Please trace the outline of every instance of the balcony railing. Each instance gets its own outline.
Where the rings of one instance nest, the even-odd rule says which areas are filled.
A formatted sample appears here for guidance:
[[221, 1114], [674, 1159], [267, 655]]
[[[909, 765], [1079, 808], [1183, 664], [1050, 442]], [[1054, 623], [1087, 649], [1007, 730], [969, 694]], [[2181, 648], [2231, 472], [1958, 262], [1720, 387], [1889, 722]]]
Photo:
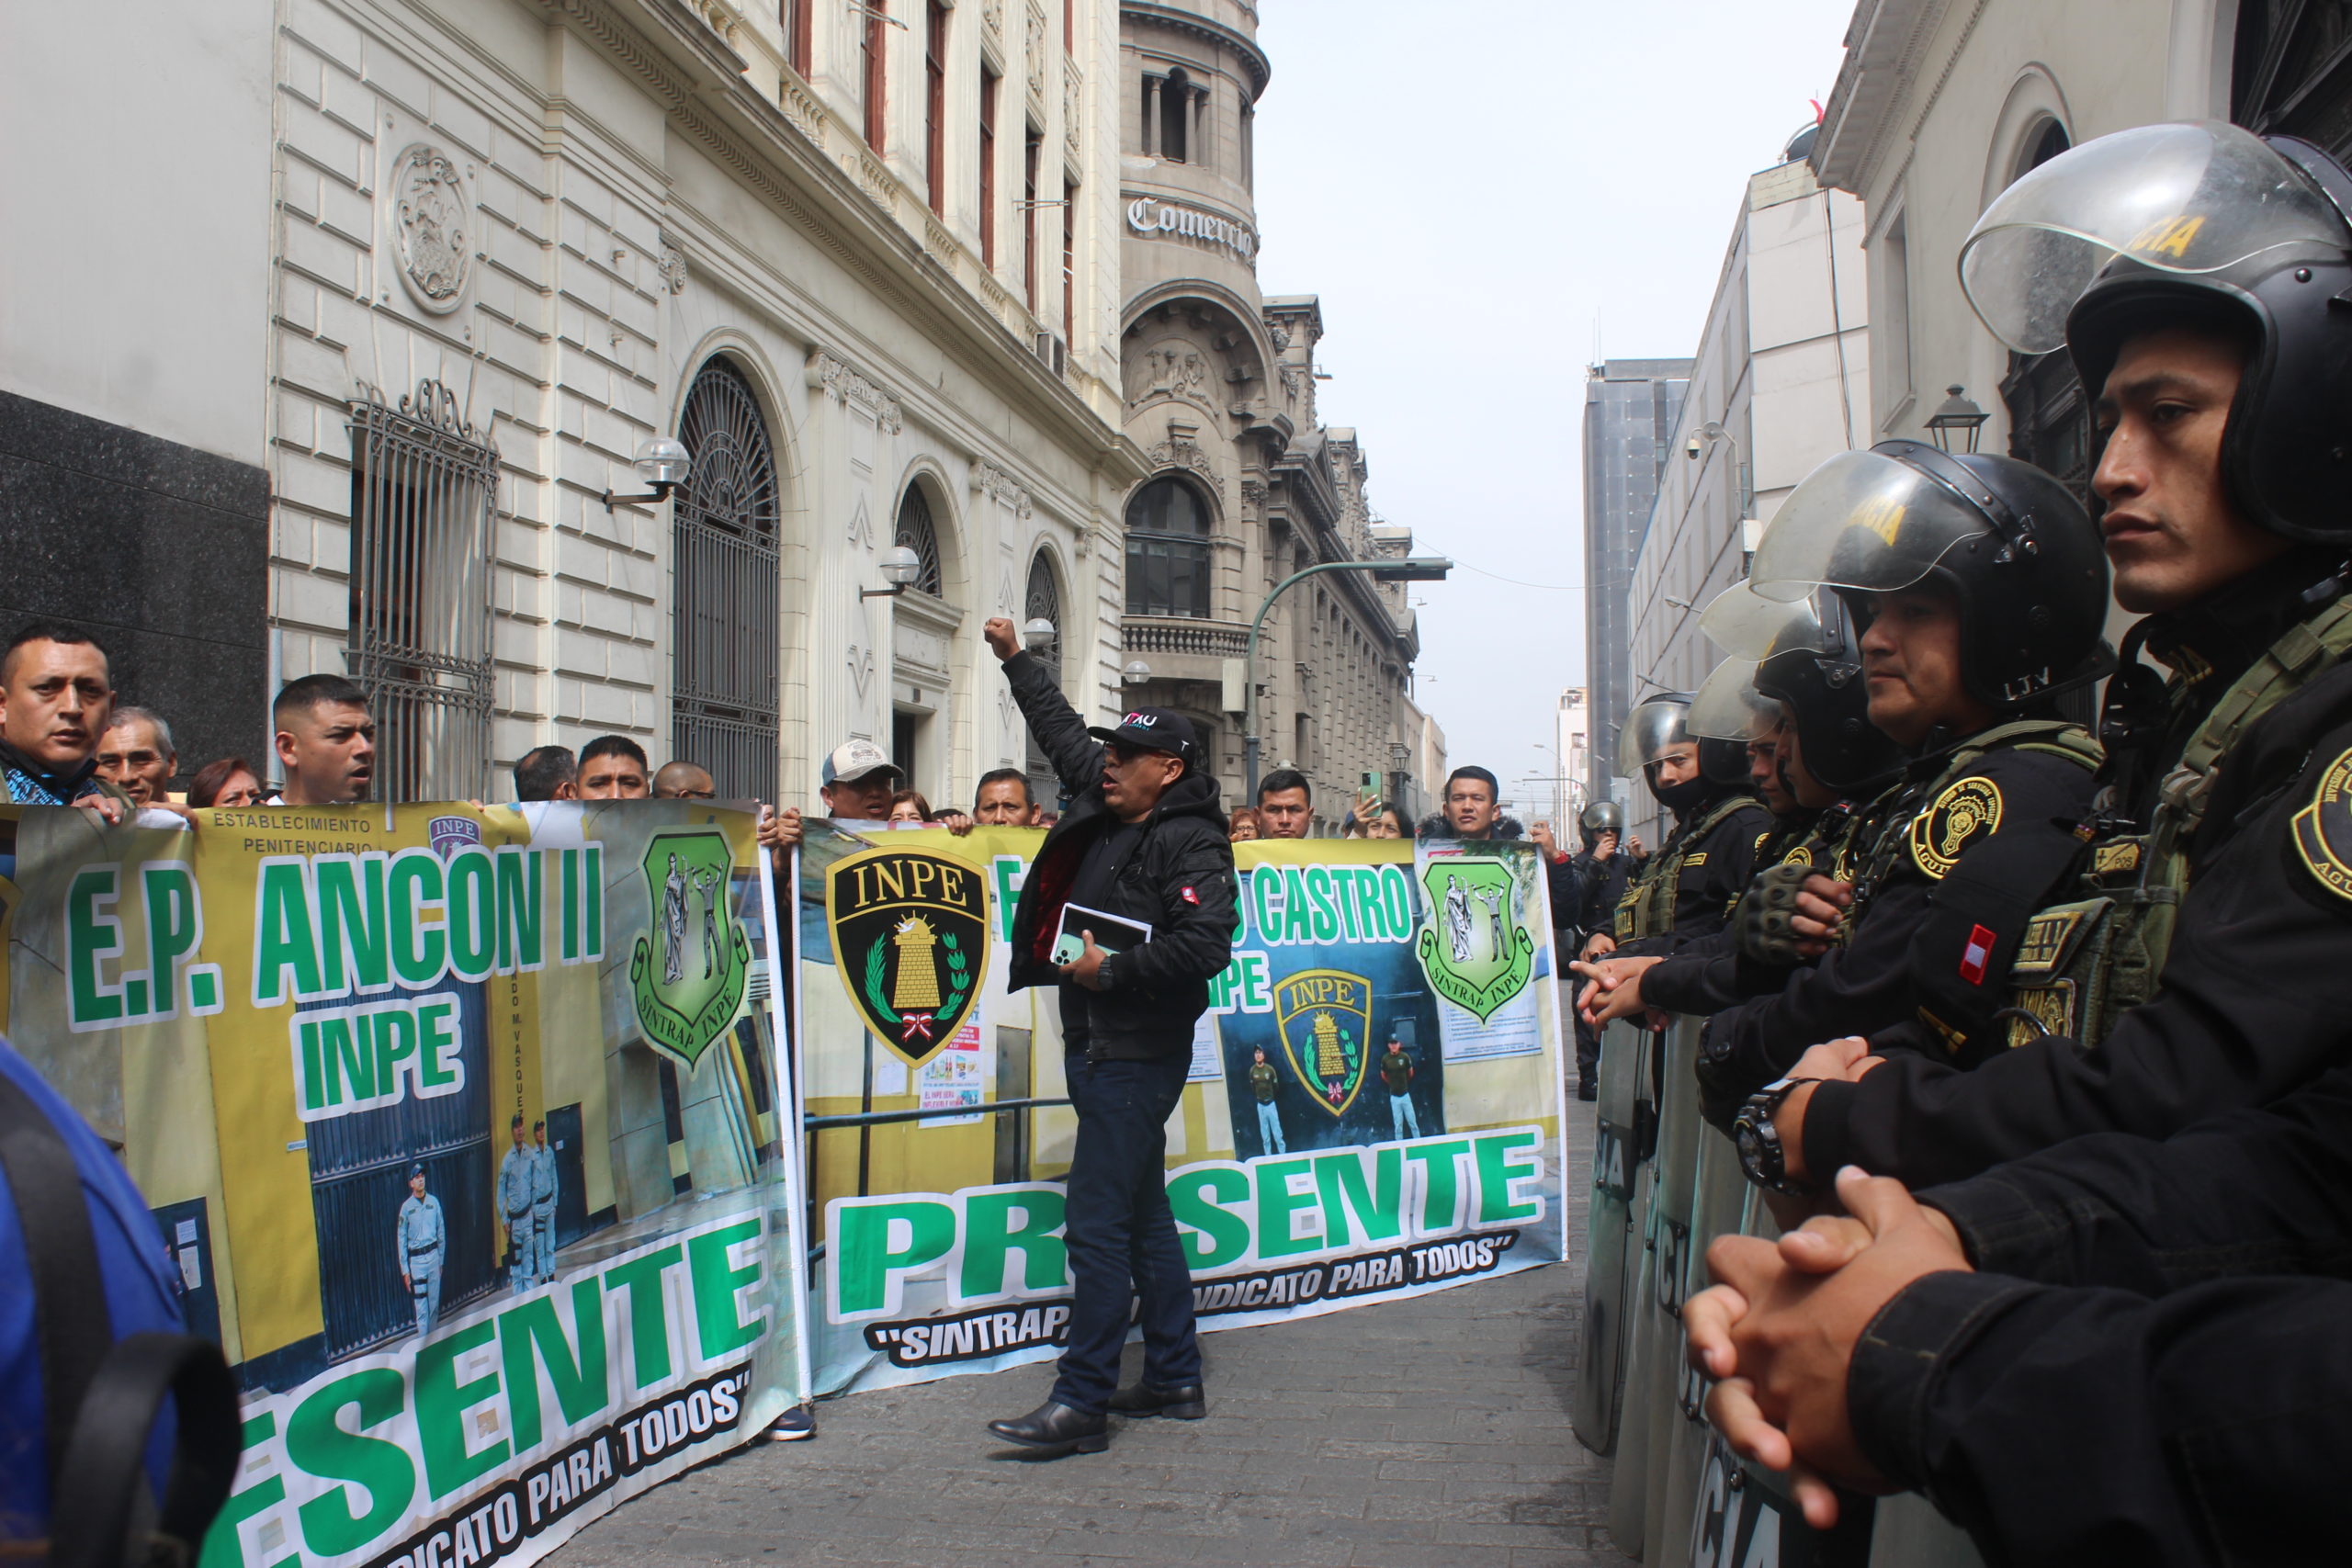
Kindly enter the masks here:
[[1186, 654], [1222, 658], [1242, 658], [1248, 635], [1246, 627], [1191, 618], [1128, 616], [1122, 619], [1123, 646], [1125, 652]]

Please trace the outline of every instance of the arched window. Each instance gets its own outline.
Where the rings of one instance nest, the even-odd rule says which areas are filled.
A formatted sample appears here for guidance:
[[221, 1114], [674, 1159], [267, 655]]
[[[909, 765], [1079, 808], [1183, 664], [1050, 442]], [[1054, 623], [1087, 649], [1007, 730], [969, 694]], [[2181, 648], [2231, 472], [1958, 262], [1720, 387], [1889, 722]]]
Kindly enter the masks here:
[[[1059, 586], [1048, 557], [1042, 549], [1033, 558], [1026, 586], [1023, 614], [1023, 625], [1040, 618], [1049, 622], [1066, 635]], [[1058, 786], [1050, 762], [1038, 745], [1033, 730], [1029, 737], [1025, 766], [1033, 800], [1051, 803], [1058, 795]], [[1035, 653], [1035, 657], [1050, 671], [1057, 685], [1062, 673], [1064, 641], [1059, 636], [1055, 641]]]
[[714, 358], [696, 374], [681, 414], [679, 436], [694, 457], [688, 477], [673, 497], [673, 756], [700, 764], [712, 773], [722, 798], [777, 799], [779, 611], [778, 476], [766, 423], [748, 379], [729, 363]]
[[935, 597], [943, 597], [943, 575], [937, 534], [928, 499], [920, 484], [910, 484], [902, 498], [897, 517], [893, 544], [912, 549], [921, 562], [921, 570], [912, 586]]
[[1212, 609], [1209, 536], [1212, 523], [1201, 493], [1187, 481], [1170, 475], [1147, 482], [1132, 498], [1126, 511], [1127, 615], [1209, 618]]

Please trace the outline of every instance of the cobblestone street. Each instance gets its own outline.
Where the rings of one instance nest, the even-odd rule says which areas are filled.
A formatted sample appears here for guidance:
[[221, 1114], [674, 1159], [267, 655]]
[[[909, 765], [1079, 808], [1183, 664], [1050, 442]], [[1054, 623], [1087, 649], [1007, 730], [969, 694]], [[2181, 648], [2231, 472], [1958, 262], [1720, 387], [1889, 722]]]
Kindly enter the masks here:
[[[551, 1558], [557, 1568], [663, 1568], [692, 1563], [1134, 1564], [1185, 1562], [1491, 1568], [1623, 1563], [1606, 1536], [1607, 1465], [1580, 1448], [1568, 1426], [1583, 1275], [1575, 1263], [1286, 1325], [1204, 1336], [1211, 1413], [1205, 1422], [1114, 1422], [1108, 1453], [1027, 1462], [995, 1445], [983, 1422], [1033, 1408], [1051, 1382], [1048, 1365], [823, 1402], [816, 1440], [797, 1445], [757, 1444], [622, 1507]], [[1580, 1245], [1591, 1133], [1590, 1108], [1571, 1101], [1571, 1236]]]

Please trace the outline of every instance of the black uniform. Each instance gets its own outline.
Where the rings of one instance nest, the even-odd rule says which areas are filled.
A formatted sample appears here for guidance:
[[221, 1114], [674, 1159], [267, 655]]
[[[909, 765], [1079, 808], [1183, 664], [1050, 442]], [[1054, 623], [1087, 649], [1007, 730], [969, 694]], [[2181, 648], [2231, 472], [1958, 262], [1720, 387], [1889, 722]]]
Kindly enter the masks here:
[[[1857, 888], [1857, 913], [1848, 940], [1810, 967], [1789, 971], [1783, 987], [1712, 1018], [1702, 1039], [1699, 1070], [1710, 1115], [1724, 1125], [1744, 1098], [1786, 1072], [1811, 1045], [1846, 1036], [1865, 1035], [1876, 1050], [1900, 1049], [1925, 1061], [1974, 1060], [1996, 1048], [2003, 977], [2029, 913], [2068, 869], [2075, 845], [2069, 830], [2088, 810], [2094, 776], [2086, 764], [2029, 742], [1996, 746], [1973, 760], [1962, 777], [1936, 787], [1951, 770], [1941, 758], [1924, 760], [1873, 809], [1878, 844]], [[1987, 903], [2007, 900], [2018, 912], [1983, 936]], [[1813, 1150], [1809, 1113], [1805, 1155], [1811, 1169]]]
[[2335, 1475], [2352, 1443], [2352, 1349], [2342, 1331], [2352, 1307], [2352, 1068], [2336, 1068], [2268, 1109], [2233, 1111], [2162, 1143], [2116, 1133], [2083, 1137], [1919, 1197], [1951, 1219], [1978, 1273], [1930, 1274], [1905, 1289], [1874, 1319], [1849, 1368], [1849, 1405], [1862, 1450], [1892, 1479], [1923, 1491], [1997, 1563], [2321, 1562], [2343, 1555]]
[[1826, 1083], [1815, 1089], [1803, 1120], [1806, 1168], [1827, 1173], [1849, 1162], [1919, 1185], [1958, 1179], [2082, 1134], [2110, 1129], [2162, 1137], [2207, 1114], [2273, 1100], [2347, 1055], [2352, 1033], [2352, 882], [2338, 862], [2352, 863], [2352, 811], [2342, 795], [2352, 769], [2352, 665], [2322, 675], [2252, 725], [2228, 756], [2189, 855], [2190, 880], [2154, 998], [2123, 1014], [2107, 1038], [2086, 1052], [2062, 1036], [2034, 1040], [1963, 1074], [1923, 1055], [1894, 1056], [1855, 1083]]
[[1659, 874], [1675, 877], [1669, 929], [1618, 940], [1616, 951], [1626, 955], [1668, 954], [1724, 928], [1731, 906], [1753, 876], [1757, 842], [1770, 830], [1772, 818], [1759, 801], [1742, 795], [1733, 808], [1706, 822], [1727, 795], [1720, 794], [1679, 818], [1677, 828], [1620, 898], [1618, 931], [1627, 931], [1626, 916], [1633, 901], [1644, 896], [1639, 882], [1655, 867]]
[[[1727, 928], [1690, 942], [1668, 958], [1646, 970], [1640, 979], [1645, 1004], [1689, 1016], [1705, 1017], [1736, 1005], [1755, 991], [1741, 989], [1741, 976], [1732, 932]], [[1779, 864], [1803, 852], [1811, 864], [1813, 829], [1825, 813], [1803, 808], [1772, 818], [1772, 828], [1756, 840], [1752, 864], [1758, 869]], [[1777, 991], [1785, 982], [1785, 971], [1772, 971], [1765, 988]]]

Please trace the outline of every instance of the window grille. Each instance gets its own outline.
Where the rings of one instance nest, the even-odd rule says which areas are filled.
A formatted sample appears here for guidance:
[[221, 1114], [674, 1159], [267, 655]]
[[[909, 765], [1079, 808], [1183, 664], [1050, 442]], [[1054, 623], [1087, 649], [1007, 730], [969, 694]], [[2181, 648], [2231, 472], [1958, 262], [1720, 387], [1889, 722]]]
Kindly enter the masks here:
[[1126, 513], [1127, 615], [1208, 618], [1211, 615], [1210, 518], [1196, 489], [1174, 476], [1163, 476], [1144, 485], [1129, 502]]
[[911, 586], [935, 597], [943, 597], [943, 571], [937, 535], [929, 503], [920, 485], [910, 483], [900, 502], [893, 544], [912, 549], [920, 560], [920, 572]]
[[681, 414], [679, 438], [692, 455], [692, 468], [673, 498], [673, 755], [710, 771], [721, 798], [777, 800], [779, 617], [780, 589], [778, 477], [765, 421], [749, 381], [729, 363], [713, 359], [695, 376]]
[[429, 378], [393, 406], [372, 386], [350, 402], [353, 465], [348, 672], [368, 692], [378, 728], [376, 793], [381, 800], [402, 801], [480, 798], [487, 793], [491, 715], [494, 690], [491, 648], [492, 526], [500, 458], [484, 433], [467, 423], [451, 389]]
[[[1066, 637], [1058, 586], [1049, 558], [1041, 550], [1033, 559], [1026, 586], [1023, 625], [1040, 618], [1050, 622]], [[1032, 730], [1029, 735], [1025, 768], [1034, 801], [1047, 802], [1057, 799], [1059, 791], [1050, 761], [1046, 757]], [[1064, 637], [1058, 635], [1052, 644], [1032, 655], [1049, 671], [1057, 687], [1062, 677]]]

